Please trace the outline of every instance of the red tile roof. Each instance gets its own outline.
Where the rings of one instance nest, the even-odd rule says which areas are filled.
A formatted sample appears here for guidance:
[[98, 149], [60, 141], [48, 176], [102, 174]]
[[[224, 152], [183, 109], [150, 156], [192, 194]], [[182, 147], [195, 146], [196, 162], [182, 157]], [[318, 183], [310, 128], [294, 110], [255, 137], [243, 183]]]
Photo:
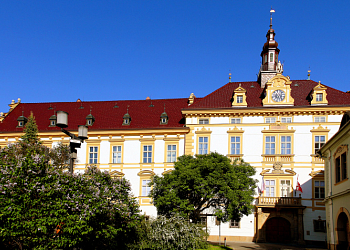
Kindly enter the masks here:
[[[69, 112], [68, 121], [68, 130], [77, 130], [78, 125], [86, 125], [86, 116], [90, 114], [91, 108], [91, 114], [95, 117], [95, 121], [93, 125], [89, 127], [89, 131], [95, 130], [124, 129], [128, 130], [137, 129], [177, 128], [185, 126], [182, 118], [181, 109], [188, 106], [188, 98], [180, 99], [168, 99], [146, 100], [107, 101], [85, 102], [68, 102], [46, 103], [20, 103], [13, 111], [8, 114], [0, 125], [0, 133], [9, 132], [22, 132], [24, 128], [17, 128], [18, 123], [17, 118], [22, 115], [22, 110], [24, 116], [28, 118], [32, 111], [40, 132], [60, 130], [58, 127], [49, 127], [50, 123], [49, 118], [58, 110]], [[164, 110], [164, 106], [169, 119], [167, 125], [160, 125], [160, 117]], [[127, 108], [131, 118], [131, 122], [129, 126], [123, 125], [123, 117], [127, 112]], [[155, 107], [150, 107], [151, 103]]]
[[[232, 108], [232, 99], [234, 91], [240, 85], [246, 90], [247, 102], [248, 107], [263, 107], [262, 102], [262, 98], [264, 91], [260, 86], [258, 82], [254, 81], [250, 82], [230, 82], [206, 96], [192, 105], [184, 109], [203, 109]], [[291, 89], [292, 89], [291, 94], [294, 99], [294, 106], [311, 106], [310, 101], [308, 97], [313, 89], [318, 83], [314, 81], [310, 80], [292, 80]], [[328, 106], [350, 106], [350, 95], [346, 93], [324, 85], [328, 89], [326, 90], [327, 94]]]

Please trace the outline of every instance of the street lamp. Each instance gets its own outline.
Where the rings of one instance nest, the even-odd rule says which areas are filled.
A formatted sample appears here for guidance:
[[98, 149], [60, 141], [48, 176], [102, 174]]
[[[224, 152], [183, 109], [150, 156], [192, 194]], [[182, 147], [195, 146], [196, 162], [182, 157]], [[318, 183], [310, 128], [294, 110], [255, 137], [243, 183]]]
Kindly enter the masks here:
[[87, 133], [88, 135], [88, 129], [89, 128], [84, 125], [79, 125], [78, 128], [78, 136], [75, 135], [64, 129], [69, 126], [68, 125], [68, 113], [63, 111], [57, 111], [57, 120], [56, 125], [61, 128], [61, 131], [70, 137], [70, 165], [69, 170], [72, 174], [73, 172], [74, 161], [77, 157], [77, 152], [76, 148], [80, 148], [82, 143], [88, 138]]

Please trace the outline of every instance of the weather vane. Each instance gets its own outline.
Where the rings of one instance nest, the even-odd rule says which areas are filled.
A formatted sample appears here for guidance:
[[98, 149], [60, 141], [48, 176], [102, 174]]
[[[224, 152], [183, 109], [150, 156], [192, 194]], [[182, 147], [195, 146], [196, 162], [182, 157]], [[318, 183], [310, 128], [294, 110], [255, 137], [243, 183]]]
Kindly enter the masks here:
[[274, 8], [273, 10], [271, 6], [270, 15], [270, 29], [272, 29], [272, 13], [276, 13], [275, 12]]

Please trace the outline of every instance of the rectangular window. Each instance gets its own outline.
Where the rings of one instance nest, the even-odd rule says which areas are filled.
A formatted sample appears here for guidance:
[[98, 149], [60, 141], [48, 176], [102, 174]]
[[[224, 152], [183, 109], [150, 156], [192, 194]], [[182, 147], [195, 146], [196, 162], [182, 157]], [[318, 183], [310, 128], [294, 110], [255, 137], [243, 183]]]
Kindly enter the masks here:
[[143, 148], [143, 163], [151, 163], [152, 161], [152, 145], [144, 145]]
[[231, 154], [236, 155], [240, 154], [240, 152], [241, 138], [238, 136], [232, 136], [231, 139]]
[[237, 103], [243, 103], [243, 96], [241, 95], [237, 95]]
[[270, 53], [270, 62], [273, 62], [273, 53]]
[[275, 147], [276, 143], [275, 136], [266, 136], [265, 139], [265, 154], [275, 154]]
[[232, 125], [233, 124], [241, 123], [241, 118], [232, 118], [231, 121]]
[[315, 136], [315, 149], [314, 154], [317, 154], [317, 152], [325, 143], [325, 136]]
[[345, 179], [347, 179], [347, 172], [346, 163], [347, 159], [346, 158], [346, 153], [348, 152], [345, 152], [343, 153], [335, 159], [336, 177], [336, 182], [339, 182]]
[[268, 197], [275, 197], [275, 180], [265, 180], [265, 188], [266, 192], [265, 196]]
[[281, 136], [281, 154], [291, 154], [291, 136]]
[[292, 118], [290, 117], [282, 117], [281, 120], [282, 123], [292, 123]]
[[199, 146], [198, 154], [208, 154], [208, 137], [199, 137], [199, 143], [198, 148]]
[[324, 220], [315, 220], [313, 221], [314, 227], [314, 232], [326, 232], [326, 221]]
[[281, 180], [280, 184], [281, 186], [281, 197], [290, 197], [292, 196], [291, 187], [291, 181], [289, 180]]
[[314, 184], [314, 194], [315, 198], [325, 198], [325, 185], [324, 181], [315, 181]]
[[152, 181], [150, 180], [142, 180], [142, 196], [149, 196], [150, 190], [151, 192], [151, 186], [150, 188], [149, 183]]
[[98, 162], [98, 147], [96, 146], [91, 146], [93, 147], [89, 147], [89, 164], [97, 164]]
[[326, 117], [324, 116], [318, 116], [314, 117], [314, 122], [326, 122]]
[[207, 225], [207, 216], [201, 216], [200, 219], [200, 224], [202, 227], [206, 227]]
[[209, 119], [199, 119], [199, 124], [209, 124]]
[[265, 118], [265, 123], [275, 123], [276, 121], [276, 117], [269, 117]]
[[240, 222], [235, 220], [231, 220], [230, 223], [230, 228], [240, 228]]
[[346, 161], [346, 152], [342, 154], [341, 157], [341, 166], [342, 178], [343, 180], [347, 178], [347, 174]]
[[121, 150], [121, 146], [113, 146], [112, 159], [113, 159], [112, 162], [115, 163], [121, 163], [121, 154], [122, 154]]
[[323, 100], [323, 94], [321, 93], [316, 93], [316, 101], [318, 102], [322, 102]]
[[167, 162], [175, 162], [176, 160], [176, 145], [167, 145]]

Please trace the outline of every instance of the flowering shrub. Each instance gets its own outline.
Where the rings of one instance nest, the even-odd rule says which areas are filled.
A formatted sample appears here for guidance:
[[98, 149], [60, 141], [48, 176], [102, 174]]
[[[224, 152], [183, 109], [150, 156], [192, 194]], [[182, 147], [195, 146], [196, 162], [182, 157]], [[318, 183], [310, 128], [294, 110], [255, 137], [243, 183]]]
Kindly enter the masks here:
[[10, 145], [0, 151], [0, 248], [39, 249], [59, 249], [75, 247], [86, 249], [123, 249], [131, 242], [137, 239], [136, 228], [140, 220], [138, 204], [131, 194], [130, 183], [124, 179], [112, 179], [107, 172], [101, 172], [97, 167], [88, 167], [85, 174], [71, 174], [55, 167], [50, 164], [50, 151], [31, 136], [29, 140], [24, 139], [18, 143]]
[[199, 225], [194, 223], [191, 223], [182, 217], [178, 215], [174, 215], [167, 219], [165, 216], [159, 216], [155, 219], [151, 219], [143, 224], [142, 228], [143, 232], [143, 236], [142, 241], [135, 249], [146, 249], [153, 250], [160, 249], [171, 250], [190, 249], [207, 248], [206, 238], [207, 236], [204, 229]]

